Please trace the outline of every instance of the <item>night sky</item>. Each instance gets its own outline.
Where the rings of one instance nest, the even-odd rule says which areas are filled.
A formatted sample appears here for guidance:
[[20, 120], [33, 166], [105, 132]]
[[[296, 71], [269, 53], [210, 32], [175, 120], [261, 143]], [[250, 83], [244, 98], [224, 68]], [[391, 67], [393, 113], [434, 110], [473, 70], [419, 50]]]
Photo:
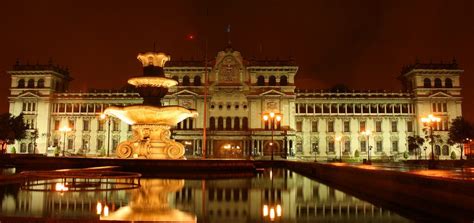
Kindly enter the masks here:
[[[17, 0], [0, 2], [0, 81], [0, 112], [8, 112], [8, 102], [7, 98], [10, 79], [5, 72], [11, 69], [17, 58], [22, 62], [37, 63], [47, 63], [50, 57], [55, 63], [69, 67], [74, 79], [71, 86], [73, 91], [86, 90], [92, 88], [121, 88], [131, 76], [141, 74], [141, 66], [135, 58], [137, 53], [152, 50], [155, 42], [157, 51], [167, 52], [173, 59], [203, 58], [204, 39], [208, 39], [210, 57], [214, 58], [226, 45], [227, 40], [226, 27], [231, 24], [231, 39], [234, 49], [241, 52], [244, 58], [282, 58], [294, 57], [300, 68], [296, 78], [297, 85], [301, 88], [327, 88], [341, 82], [354, 89], [384, 89], [396, 92], [402, 87], [396, 78], [403, 66], [414, 62], [417, 57], [422, 62], [451, 61], [455, 57], [465, 72], [462, 78], [464, 102], [463, 113], [469, 120], [474, 121], [474, 103], [467, 103], [474, 95], [474, 89], [468, 87], [474, 83], [474, 1], [448, 0], [444, 1], [432, 0], [423, 1], [409, 0], [368, 0], [358, 1], [354, 0], [284, 1], [274, 0], [254, 1], [232, 0], [207, 1], [63, 1], [26, 1]], [[190, 33], [197, 37], [193, 42], [185, 39]]]

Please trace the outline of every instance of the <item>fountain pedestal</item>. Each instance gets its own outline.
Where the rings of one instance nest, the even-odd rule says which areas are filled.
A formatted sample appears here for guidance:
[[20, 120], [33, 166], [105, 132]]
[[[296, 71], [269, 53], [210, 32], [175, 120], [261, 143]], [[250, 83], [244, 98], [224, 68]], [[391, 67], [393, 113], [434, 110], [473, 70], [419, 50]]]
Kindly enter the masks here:
[[185, 148], [182, 144], [170, 139], [171, 134], [170, 130], [170, 126], [155, 124], [143, 124], [141, 125], [133, 125], [132, 128], [133, 134], [132, 139], [120, 143], [117, 148], [117, 155], [119, 158], [144, 157], [150, 159], [184, 159]]

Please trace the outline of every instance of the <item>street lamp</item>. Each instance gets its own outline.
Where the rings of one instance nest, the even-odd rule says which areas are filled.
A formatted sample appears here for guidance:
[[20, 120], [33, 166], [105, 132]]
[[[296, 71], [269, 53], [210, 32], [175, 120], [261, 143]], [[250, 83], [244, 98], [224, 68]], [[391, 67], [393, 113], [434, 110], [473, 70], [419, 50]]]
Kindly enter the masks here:
[[318, 145], [314, 145], [313, 150], [315, 157], [315, 162], [317, 162], [317, 157], [318, 149], [319, 149]]
[[335, 139], [338, 143], [339, 144], [339, 148], [340, 152], [339, 161], [342, 161], [342, 146], [341, 141], [342, 137], [340, 136], [336, 137]]
[[68, 131], [69, 133], [72, 129], [68, 126], [64, 126], [60, 128], [59, 131], [63, 133], [63, 148], [62, 155], [64, 158], [65, 154], [66, 140], [66, 135]]
[[421, 118], [421, 122], [425, 125], [429, 127], [430, 132], [431, 148], [432, 149], [431, 160], [435, 161], [434, 160], [434, 143], [433, 126], [435, 125], [441, 121], [441, 118], [435, 116], [431, 114], [430, 114], [426, 117]]
[[268, 120], [269, 126], [270, 124], [271, 134], [271, 140], [270, 144], [271, 148], [271, 158], [272, 162], [274, 160], [274, 156], [273, 151], [274, 145], [273, 132], [275, 128], [275, 120], [278, 124], [280, 122], [282, 118], [281, 115], [277, 114], [273, 113], [275, 112], [271, 112], [267, 115], [266, 113], [263, 117], [263, 119], [266, 123]]
[[104, 113], [103, 112], [100, 116], [101, 119], [106, 121], [107, 125], [107, 157], [109, 157], [110, 143], [110, 117]]
[[366, 141], [367, 157], [367, 163], [365, 164], [371, 164], [370, 157], [370, 153], [369, 138], [371, 134], [371, 131], [370, 130], [366, 130], [363, 132], [361, 133], [366, 136]]

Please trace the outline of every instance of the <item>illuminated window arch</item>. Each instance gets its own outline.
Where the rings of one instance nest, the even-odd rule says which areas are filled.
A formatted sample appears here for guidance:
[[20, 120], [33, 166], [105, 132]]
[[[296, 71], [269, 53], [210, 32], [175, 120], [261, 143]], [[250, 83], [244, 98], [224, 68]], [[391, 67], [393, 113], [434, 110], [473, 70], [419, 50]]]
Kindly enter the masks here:
[[217, 129], [219, 130], [223, 130], [224, 128], [224, 122], [223, 117], [218, 117], [218, 124]]
[[452, 80], [450, 78], [446, 78], [445, 81], [445, 87], [448, 88], [452, 88], [453, 86]]
[[189, 76], [184, 76], [183, 78], [182, 85], [185, 86], [189, 86], [190, 84], [190, 80]]
[[216, 118], [212, 117], [210, 118], [210, 122], [209, 126], [210, 124], [209, 128], [212, 130], [216, 129], [215, 128], [215, 119]]
[[280, 79], [280, 86], [287, 86], [288, 84], [288, 80], [287, 76], [281, 76]]
[[227, 117], [226, 120], [226, 130], [232, 130], [232, 118], [231, 117]]
[[424, 81], [424, 86], [423, 84], [424, 88], [431, 88], [431, 80], [429, 78], [425, 78]]
[[257, 81], [257, 85], [260, 86], [264, 86], [265, 84], [265, 80], [263, 76], [258, 76]]
[[24, 79], [20, 79], [18, 82], [18, 88], [24, 88], [25, 86], [25, 80]]
[[28, 88], [34, 88], [34, 80], [33, 79], [29, 79], [27, 85]]
[[195, 76], [194, 79], [193, 83], [195, 87], [196, 86], [201, 86], [201, 77], [199, 76]]
[[269, 86], [276, 86], [276, 77], [272, 75], [272, 76], [269, 77]]
[[236, 130], [240, 130], [240, 118], [239, 117], [235, 117], [234, 120], [234, 128], [232, 129]]
[[442, 84], [441, 79], [437, 78], [434, 80], [434, 87], [437, 88], [441, 88], [442, 86]]
[[243, 130], [247, 130], [248, 128], [248, 118], [247, 117], [243, 117], [242, 122], [242, 128]]
[[44, 79], [39, 79], [37, 83], [37, 87], [40, 88], [44, 88]]

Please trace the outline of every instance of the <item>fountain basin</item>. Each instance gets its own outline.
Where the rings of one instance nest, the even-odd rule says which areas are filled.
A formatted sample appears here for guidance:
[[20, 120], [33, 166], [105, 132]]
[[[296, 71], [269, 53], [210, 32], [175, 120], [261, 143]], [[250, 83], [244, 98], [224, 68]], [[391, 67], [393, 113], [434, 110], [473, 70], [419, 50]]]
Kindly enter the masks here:
[[180, 106], [169, 106], [159, 107], [143, 105], [136, 105], [132, 106], [122, 107], [117, 107], [113, 106], [108, 108], [104, 111], [105, 114], [114, 116], [120, 119], [130, 125], [136, 125], [153, 124], [160, 125], [173, 126], [187, 118], [193, 117], [197, 117], [198, 113], [194, 110], [190, 110]]
[[176, 80], [164, 77], [155, 77], [145, 76], [143, 77], [138, 77], [130, 78], [128, 81], [129, 84], [139, 87], [145, 87], [143, 86], [150, 87], [162, 87], [167, 88], [172, 87], [177, 85], [178, 83]]

